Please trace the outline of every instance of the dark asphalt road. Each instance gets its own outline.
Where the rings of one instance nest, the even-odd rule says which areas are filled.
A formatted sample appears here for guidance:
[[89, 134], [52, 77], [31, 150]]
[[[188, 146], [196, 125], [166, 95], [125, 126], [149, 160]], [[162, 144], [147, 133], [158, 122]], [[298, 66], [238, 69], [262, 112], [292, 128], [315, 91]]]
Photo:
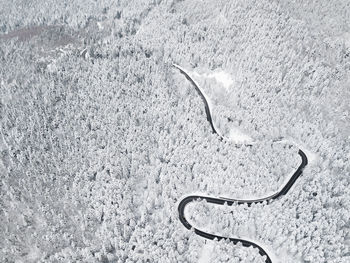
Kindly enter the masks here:
[[[307, 157], [303, 151], [299, 149], [298, 153], [300, 156], [302, 161], [299, 167], [280, 191], [270, 196], [264, 198], [253, 200], [226, 199], [224, 198], [216, 198], [198, 195], [194, 195], [188, 196], [181, 200], [178, 207], [179, 217], [182, 224], [188, 229], [193, 229], [196, 234], [202, 237], [212, 240], [217, 239], [217, 240], [226, 239], [230, 240], [232, 243], [237, 244], [239, 241], [243, 246], [248, 247], [252, 246], [259, 249], [259, 254], [267, 257], [265, 261], [267, 263], [272, 263], [271, 259], [264, 249], [255, 243], [247, 240], [236, 238], [224, 237], [208, 233], [195, 228], [186, 220], [185, 213], [185, 209], [188, 204], [194, 201], [199, 200], [206, 200], [206, 202], [214, 204], [222, 205], [226, 204], [230, 206], [237, 204], [237, 205], [244, 204], [251, 206], [252, 204], [261, 203], [265, 201], [269, 204], [273, 200], [277, 199], [282, 196], [286, 194], [291, 188], [296, 181], [301, 175], [303, 170], [308, 163]], [[201, 97], [204, 103], [208, 122], [210, 123], [213, 133], [218, 134], [222, 140], [223, 139], [215, 129], [212, 119], [210, 109], [207, 101], [204, 95], [193, 79], [179, 66], [174, 64], [175, 67], [179, 69], [182, 74], [190, 81], [197, 91]]]

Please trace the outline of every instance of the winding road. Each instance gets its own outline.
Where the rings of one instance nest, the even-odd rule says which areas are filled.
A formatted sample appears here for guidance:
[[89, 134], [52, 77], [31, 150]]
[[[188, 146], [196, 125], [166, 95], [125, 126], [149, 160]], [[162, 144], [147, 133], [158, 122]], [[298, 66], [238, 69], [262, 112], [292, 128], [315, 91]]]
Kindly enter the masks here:
[[[181, 200], [178, 206], [179, 218], [182, 224], [188, 229], [193, 229], [196, 234], [202, 237], [212, 240], [216, 239], [219, 240], [223, 239], [227, 239], [236, 244], [239, 242], [245, 247], [249, 247], [251, 246], [259, 249], [259, 254], [266, 257], [265, 263], [272, 263], [271, 259], [265, 250], [257, 244], [250, 241], [238, 238], [224, 237], [208, 233], [200, 230], [194, 227], [186, 220], [185, 213], [185, 209], [188, 204], [194, 201], [199, 200], [206, 200], [206, 202], [213, 204], [222, 205], [226, 204], [230, 206], [237, 204], [247, 204], [249, 207], [253, 204], [261, 203], [265, 201], [269, 204], [273, 200], [277, 199], [282, 196], [288, 193], [288, 192], [296, 181], [301, 175], [303, 170], [308, 163], [307, 157], [303, 151], [299, 149], [298, 153], [301, 158], [301, 163], [298, 168], [291, 177], [288, 181], [279, 192], [264, 198], [252, 200], [229, 199], [223, 198], [217, 198], [199, 195], [191, 195], [186, 197]], [[210, 107], [207, 99], [203, 91], [199, 87], [199, 86], [189, 75], [183, 68], [178, 65], [173, 64], [192, 84], [195, 88], [201, 97], [204, 103], [207, 119], [211, 126], [213, 132], [219, 136], [221, 140], [226, 139], [221, 135], [219, 134], [213, 122]]]

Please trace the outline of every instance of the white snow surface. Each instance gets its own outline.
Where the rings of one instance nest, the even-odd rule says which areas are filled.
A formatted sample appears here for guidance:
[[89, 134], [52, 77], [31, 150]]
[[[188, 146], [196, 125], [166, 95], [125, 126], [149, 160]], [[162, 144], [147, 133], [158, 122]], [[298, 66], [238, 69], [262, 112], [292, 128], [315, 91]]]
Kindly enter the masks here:
[[[272, 203], [247, 206], [217, 206], [195, 201], [185, 212], [195, 227], [228, 237], [241, 236], [257, 241], [281, 262], [350, 263], [350, 233], [349, 229], [350, 201], [349, 173], [350, 169], [350, 51], [349, 41], [350, 9], [348, 0], [224, 1], [201, 0], [61, 1], [44, 1], [2, 0], [0, 11], [0, 262], [200, 262], [265, 262], [256, 249], [247, 248], [224, 241], [207, 241], [185, 228], [178, 219], [177, 206], [182, 197], [197, 192], [207, 195], [242, 199], [265, 196], [278, 190], [300, 163], [298, 148], [304, 150], [309, 158], [309, 164], [288, 194]], [[211, 130], [206, 118], [203, 103], [191, 84], [172, 66], [174, 62], [189, 71], [210, 100], [215, 125], [224, 137], [234, 139], [221, 141]], [[235, 144], [248, 138], [257, 143], [250, 147]], [[285, 143], [272, 141], [285, 139]]]
[[[222, 71], [216, 72], [217, 73], [203, 74], [201, 75], [195, 72], [190, 72], [182, 67], [176, 64], [174, 66], [180, 69], [188, 74], [195, 83], [198, 88], [200, 89], [208, 104], [209, 110], [214, 120], [213, 125], [218, 135], [228, 141], [232, 141], [234, 143], [254, 143], [251, 137], [243, 132], [238, 128], [231, 125], [228, 135], [226, 136], [222, 133], [219, 127], [217, 127], [216, 122], [214, 116], [215, 116], [214, 105], [213, 100], [207, 94], [199, 85], [194, 78], [194, 76], [198, 78], [214, 78], [221, 83], [222, 83], [226, 90], [228, 90], [233, 81], [228, 74]], [[213, 89], [212, 93], [216, 93], [217, 91]]]
[[[216, 124], [216, 111], [214, 110], [215, 106], [213, 101], [200, 86], [201, 85], [197, 84], [201, 90], [207, 101], [213, 118], [213, 124], [216, 130], [221, 137], [228, 141], [232, 141], [234, 143], [253, 143], [253, 139], [246, 133], [239, 128], [234, 126], [235, 125], [230, 125], [229, 130], [227, 136], [224, 135]], [[193, 75], [199, 78], [215, 78], [216, 81], [222, 84], [225, 88], [226, 93], [228, 93], [230, 87], [233, 83], [233, 81], [229, 74], [222, 71], [208, 74], [199, 74], [194, 72], [189, 76]], [[211, 92], [213, 98], [217, 94], [222, 93], [216, 89], [215, 90], [215, 84]], [[218, 104], [223, 103], [220, 100], [215, 102]]]
[[210, 78], [214, 78], [224, 86], [226, 90], [229, 90], [230, 86], [234, 83], [233, 80], [229, 74], [223, 71], [217, 71], [209, 74], [205, 74], [205, 77]]

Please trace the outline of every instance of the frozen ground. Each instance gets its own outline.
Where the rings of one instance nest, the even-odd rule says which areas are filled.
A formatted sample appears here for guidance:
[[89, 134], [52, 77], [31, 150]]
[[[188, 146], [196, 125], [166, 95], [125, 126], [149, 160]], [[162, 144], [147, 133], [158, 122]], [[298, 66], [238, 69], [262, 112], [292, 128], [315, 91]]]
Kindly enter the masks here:
[[[289, 148], [287, 144], [271, 144], [271, 140], [283, 137], [306, 149], [314, 158], [287, 196], [269, 205], [218, 207], [200, 202], [190, 206], [187, 212], [196, 227], [226, 236], [249, 237], [265, 247], [281, 262], [311, 262], [344, 263], [350, 261], [350, 199], [349, 195], [350, 149], [350, 4], [349, 0], [283, 1], [283, 5], [275, 1], [150, 0], [146, 1], [44, 1], [0, 0], [0, 262], [265, 262], [256, 250], [225, 242], [210, 242], [185, 229], [178, 220], [177, 203], [184, 196], [196, 192], [233, 198], [259, 196], [278, 189], [298, 164], [297, 146]], [[235, 147], [233, 143], [220, 141], [211, 131], [206, 118], [202, 101], [188, 81], [172, 67], [173, 62], [191, 71], [214, 105], [215, 121], [221, 131], [236, 138], [243, 135], [262, 143], [251, 147]]]

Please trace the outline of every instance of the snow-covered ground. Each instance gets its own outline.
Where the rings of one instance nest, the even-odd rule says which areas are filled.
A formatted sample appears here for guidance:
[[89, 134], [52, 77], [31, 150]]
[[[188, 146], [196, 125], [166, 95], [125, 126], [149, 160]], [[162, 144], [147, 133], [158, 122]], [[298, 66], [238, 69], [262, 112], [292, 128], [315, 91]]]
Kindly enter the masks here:
[[[0, 7], [0, 262], [265, 262], [256, 249], [221, 241], [208, 241], [187, 230], [178, 219], [177, 205], [181, 198], [192, 193], [238, 198], [261, 197], [278, 190], [300, 163], [298, 148], [304, 149], [309, 158], [309, 164], [288, 195], [268, 205], [238, 206], [219, 206], [198, 202], [189, 205], [187, 214], [197, 228], [229, 237], [243, 237], [258, 242], [278, 262], [322, 262], [341, 263], [350, 261], [350, 199], [349, 195], [350, 149], [350, 27], [350, 4], [348, 0], [272, 1], [149, 0], [121, 1], [43, 1], [1, 0]], [[229, 140], [220, 141], [217, 135], [211, 133], [202, 101], [188, 80], [173, 67], [174, 62], [189, 71], [211, 101], [215, 125]], [[235, 141], [257, 141], [252, 147], [235, 147]], [[271, 143], [282, 138], [287, 142]]]

